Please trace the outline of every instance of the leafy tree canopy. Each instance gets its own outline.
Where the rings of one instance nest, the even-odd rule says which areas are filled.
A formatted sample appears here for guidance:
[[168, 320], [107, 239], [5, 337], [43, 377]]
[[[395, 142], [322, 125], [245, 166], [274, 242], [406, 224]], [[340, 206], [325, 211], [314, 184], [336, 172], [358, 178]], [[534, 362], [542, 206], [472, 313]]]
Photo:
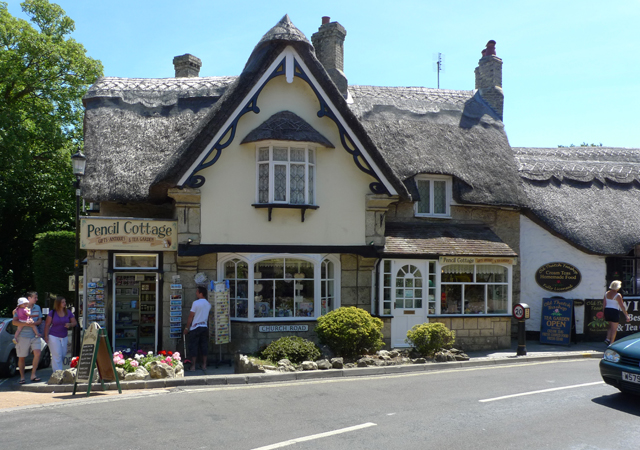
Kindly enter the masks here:
[[18, 295], [33, 287], [31, 251], [37, 233], [73, 228], [74, 210], [73, 178], [70, 157], [82, 140], [82, 97], [88, 88], [102, 73], [102, 63], [87, 56], [85, 48], [69, 36], [76, 26], [59, 5], [43, 0], [27, 0], [21, 4], [23, 12], [29, 17], [30, 22], [14, 17], [8, 12], [7, 3], [0, 1], [0, 268], [0, 313], [9, 305], [13, 306]]

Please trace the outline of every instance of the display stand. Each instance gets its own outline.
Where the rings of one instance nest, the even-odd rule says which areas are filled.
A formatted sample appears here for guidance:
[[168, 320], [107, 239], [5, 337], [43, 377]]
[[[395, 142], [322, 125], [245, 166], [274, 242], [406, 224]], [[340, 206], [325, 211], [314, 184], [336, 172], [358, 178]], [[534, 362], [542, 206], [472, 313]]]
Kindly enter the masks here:
[[95, 321], [85, 331], [81, 352], [77, 367], [76, 378], [74, 384], [73, 395], [75, 395], [79, 383], [84, 382], [88, 383], [87, 396], [90, 395], [95, 366], [97, 366], [99, 372], [103, 390], [107, 390], [103, 381], [115, 381], [120, 394], [122, 393], [114, 363], [111, 349], [106, 331], [99, 326]]
[[212, 306], [209, 316], [209, 320], [210, 340], [213, 336], [214, 343], [219, 346], [219, 358], [215, 365], [216, 369], [219, 365], [228, 363], [230, 367], [233, 360], [222, 360], [222, 345], [230, 343], [230, 311], [229, 284], [228, 280], [220, 282], [210, 282], [208, 292], [208, 299]]

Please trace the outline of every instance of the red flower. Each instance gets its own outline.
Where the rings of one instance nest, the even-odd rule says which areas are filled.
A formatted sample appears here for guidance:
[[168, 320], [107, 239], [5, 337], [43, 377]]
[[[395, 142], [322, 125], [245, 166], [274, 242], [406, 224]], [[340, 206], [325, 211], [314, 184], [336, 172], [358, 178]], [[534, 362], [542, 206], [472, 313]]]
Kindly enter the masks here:
[[167, 353], [170, 357], [171, 355], [172, 357], [173, 353], [172, 351], [168, 351]]
[[599, 319], [603, 319], [604, 317], [604, 313], [601, 311], [596, 313], [596, 318]]
[[70, 363], [70, 368], [74, 368], [76, 367], [78, 363], [79, 357], [75, 356], [77, 357], [72, 358], [71, 362]]
[[166, 351], [163, 350], [159, 352], [160, 355], [165, 356], [167, 355]]

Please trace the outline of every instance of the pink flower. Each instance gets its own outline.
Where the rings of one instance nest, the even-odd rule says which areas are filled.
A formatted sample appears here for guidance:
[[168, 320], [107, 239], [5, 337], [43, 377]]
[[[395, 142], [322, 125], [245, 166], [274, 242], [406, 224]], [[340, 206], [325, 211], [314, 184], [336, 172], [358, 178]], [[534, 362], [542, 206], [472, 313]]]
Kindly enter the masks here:
[[601, 311], [596, 313], [596, 318], [599, 319], [603, 319], [604, 317], [604, 313]]
[[170, 363], [172, 360], [172, 359], [169, 355], [165, 360], [166, 363]]
[[130, 364], [133, 367], [137, 367], [139, 366], [138, 362], [134, 360], [135, 361], [131, 361]]

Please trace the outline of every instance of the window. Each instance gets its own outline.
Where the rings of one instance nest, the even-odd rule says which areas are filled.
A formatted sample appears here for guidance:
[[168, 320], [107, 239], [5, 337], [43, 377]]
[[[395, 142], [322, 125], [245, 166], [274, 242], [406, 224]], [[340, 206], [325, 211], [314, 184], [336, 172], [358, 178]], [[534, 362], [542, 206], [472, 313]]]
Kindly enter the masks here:
[[416, 202], [414, 207], [416, 216], [433, 217], [450, 217], [451, 189], [451, 177], [447, 176], [432, 176], [420, 175], [416, 177], [416, 183], [420, 197], [420, 200]]
[[452, 264], [441, 267], [441, 314], [504, 314], [508, 313], [510, 279], [509, 268], [497, 265], [466, 264]]
[[297, 205], [307, 205], [314, 204], [315, 158], [315, 150], [306, 146], [279, 146], [272, 145], [257, 147], [257, 203], [262, 204], [279, 203]]
[[425, 306], [428, 308], [427, 314], [436, 314], [436, 261], [423, 261], [407, 264], [401, 261], [383, 260], [381, 273], [382, 279], [382, 315], [391, 315], [394, 308], [400, 308], [419, 309]]
[[250, 320], [299, 320], [303, 318], [314, 318], [327, 313], [339, 307], [339, 263], [337, 259], [318, 255], [266, 257], [254, 254], [242, 258], [230, 255], [228, 259], [221, 258], [221, 271], [223, 278], [229, 280], [230, 288], [230, 312], [232, 318]]
[[113, 268], [116, 269], [126, 270], [147, 269], [158, 269], [159, 265], [158, 260], [158, 254], [142, 254], [120, 253], [114, 253]]

